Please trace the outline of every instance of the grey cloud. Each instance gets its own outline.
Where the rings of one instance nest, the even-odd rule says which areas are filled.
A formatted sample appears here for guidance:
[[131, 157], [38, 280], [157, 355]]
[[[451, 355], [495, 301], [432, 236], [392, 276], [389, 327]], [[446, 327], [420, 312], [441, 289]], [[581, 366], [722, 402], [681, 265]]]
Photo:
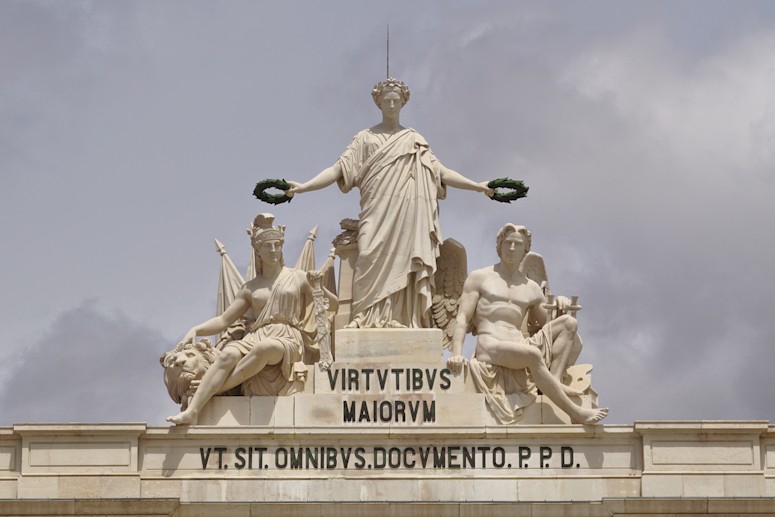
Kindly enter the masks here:
[[[24, 367], [13, 367], [13, 383], [3, 385], [16, 394], [41, 360], [23, 348], [31, 330], [53, 337], [68, 333], [84, 337], [72, 346], [101, 348], [98, 354], [125, 353], [123, 333], [147, 344], [125, 367], [148, 381], [146, 398], [167, 406], [152, 341], [166, 334], [179, 338], [190, 325], [212, 315], [219, 264], [211, 239], [222, 239], [235, 261], [244, 265], [249, 249], [244, 229], [257, 212], [272, 210], [288, 229], [286, 256], [295, 259], [310, 226], [320, 223], [319, 257], [338, 230], [338, 219], [358, 214], [358, 193], [342, 194], [335, 187], [304, 195], [290, 205], [263, 207], [250, 197], [253, 183], [267, 177], [305, 180], [334, 161], [355, 132], [379, 120], [368, 91], [384, 74], [384, 24], [391, 22], [393, 72], [412, 87], [412, 97], [401, 119], [423, 133], [442, 162], [479, 181], [507, 175], [527, 180], [530, 196], [512, 205], [497, 205], [472, 192], [451, 192], [441, 206], [442, 231], [467, 245], [470, 270], [495, 262], [493, 234], [505, 221], [524, 223], [533, 231], [536, 250], [545, 255], [555, 292], [581, 295], [580, 323], [586, 347], [580, 360], [595, 363], [594, 382], [615, 423], [642, 418], [768, 418], [773, 381], [762, 365], [773, 363], [771, 303], [775, 244], [764, 229], [775, 217], [772, 201], [774, 175], [771, 55], [775, 15], [769, 3], [686, 2], [543, 4], [483, 2], [424, 3], [302, 4], [131, 2], [5, 2], [0, 5], [0, 199], [0, 235], [11, 252], [3, 255], [0, 284], [11, 295], [0, 300], [4, 347], [24, 349]], [[40, 418], [128, 418], [75, 405]], [[132, 412], [132, 419], [153, 420], [163, 409]], [[101, 303], [58, 315], [89, 297]], [[121, 308], [127, 317], [105, 316], [102, 306]], [[86, 380], [92, 368], [85, 358], [78, 367]]]
[[158, 358], [169, 347], [166, 339], [156, 331], [144, 327], [120, 314], [104, 314], [95, 302], [87, 302], [76, 308], [63, 312], [39, 338], [19, 355], [11, 375], [6, 379], [0, 400], [1, 425], [31, 422], [127, 422], [131, 421], [161, 423], [165, 413], [175, 413], [175, 405], [169, 400], [164, 387]]

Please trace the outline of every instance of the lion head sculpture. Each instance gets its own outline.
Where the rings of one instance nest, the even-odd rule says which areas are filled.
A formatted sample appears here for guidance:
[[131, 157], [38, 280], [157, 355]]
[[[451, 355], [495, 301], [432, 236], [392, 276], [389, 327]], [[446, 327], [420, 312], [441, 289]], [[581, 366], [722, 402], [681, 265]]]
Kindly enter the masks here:
[[173, 401], [181, 405], [182, 411], [187, 408], [190, 394], [189, 390], [192, 381], [201, 379], [217, 357], [219, 351], [211, 346], [210, 340], [204, 339], [197, 342], [180, 345], [160, 357], [160, 363], [164, 370], [164, 382]]

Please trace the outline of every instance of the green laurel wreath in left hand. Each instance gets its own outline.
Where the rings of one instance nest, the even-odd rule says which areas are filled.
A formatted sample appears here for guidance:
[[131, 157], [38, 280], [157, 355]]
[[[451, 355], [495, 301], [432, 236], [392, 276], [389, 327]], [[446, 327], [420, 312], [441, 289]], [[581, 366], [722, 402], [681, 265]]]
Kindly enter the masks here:
[[266, 179], [257, 183], [253, 192], [256, 198], [264, 202], [275, 205], [290, 201], [293, 199], [284, 192], [281, 194], [270, 194], [265, 191], [271, 188], [275, 188], [284, 191], [286, 191], [291, 188], [291, 185], [283, 179]]
[[[496, 189], [495, 194], [490, 198], [496, 201], [509, 203], [520, 198], [525, 198], [529, 189], [521, 180], [515, 180], [508, 178], [499, 178], [491, 181], [486, 185], [490, 188]], [[509, 189], [511, 190], [508, 192], [498, 192], [498, 188]]]

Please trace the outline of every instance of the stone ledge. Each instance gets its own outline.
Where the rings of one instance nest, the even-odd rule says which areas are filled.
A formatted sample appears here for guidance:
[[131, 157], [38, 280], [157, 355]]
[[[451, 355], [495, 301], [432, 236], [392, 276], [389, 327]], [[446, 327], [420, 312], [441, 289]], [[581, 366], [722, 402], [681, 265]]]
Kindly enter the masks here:
[[382, 364], [403, 363], [411, 363], [417, 365], [431, 363], [439, 363], [442, 358], [442, 333], [440, 329], [341, 329], [336, 331], [335, 339], [336, 345], [335, 362], [340, 363], [378, 363]]

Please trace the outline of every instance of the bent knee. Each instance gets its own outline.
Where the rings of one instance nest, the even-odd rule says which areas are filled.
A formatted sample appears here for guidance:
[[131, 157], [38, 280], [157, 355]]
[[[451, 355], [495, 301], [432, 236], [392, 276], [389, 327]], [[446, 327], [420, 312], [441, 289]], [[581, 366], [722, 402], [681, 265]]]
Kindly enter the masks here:
[[524, 351], [525, 357], [528, 362], [529, 366], [534, 366], [545, 361], [542, 352], [537, 347], [531, 346], [527, 346]]
[[242, 357], [242, 353], [237, 349], [233, 347], [225, 347], [218, 356], [216, 361], [222, 364], [228, 365], [232, 365], [237, 363]]
[[562, 329], [572, 333], [576, 333], [578, 328], [578, 324], [577, 320], [569, 315], [565, 314], [556, 319], [555, 321], [562, 326]]

